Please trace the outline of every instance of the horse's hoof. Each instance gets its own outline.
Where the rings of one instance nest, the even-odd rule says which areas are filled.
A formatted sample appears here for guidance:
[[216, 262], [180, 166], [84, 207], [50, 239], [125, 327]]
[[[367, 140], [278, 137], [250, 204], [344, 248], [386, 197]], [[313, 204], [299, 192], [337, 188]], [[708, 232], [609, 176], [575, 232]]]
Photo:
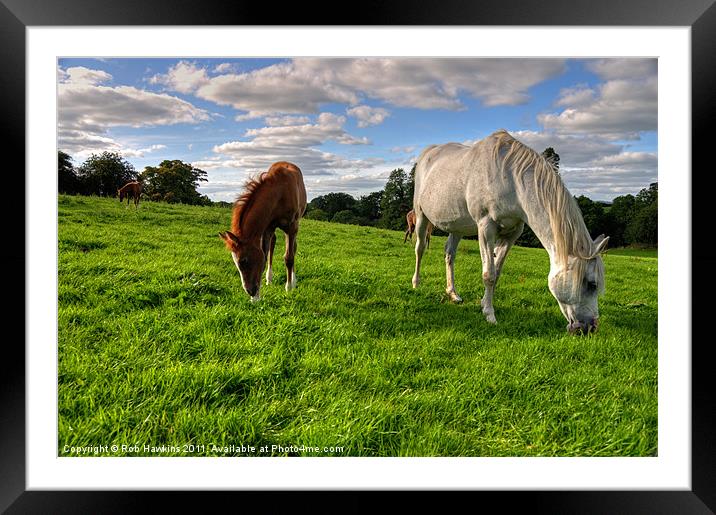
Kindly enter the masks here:
[[420, 283], [420, 279], [414, 277], [412, 280], [412, 284], [413, 288], [417, 288]]
[[451, 301], [458, 304], [463, 302], [463, 300], [457, 293], [453, 292], [448, 292], [448, 295]]

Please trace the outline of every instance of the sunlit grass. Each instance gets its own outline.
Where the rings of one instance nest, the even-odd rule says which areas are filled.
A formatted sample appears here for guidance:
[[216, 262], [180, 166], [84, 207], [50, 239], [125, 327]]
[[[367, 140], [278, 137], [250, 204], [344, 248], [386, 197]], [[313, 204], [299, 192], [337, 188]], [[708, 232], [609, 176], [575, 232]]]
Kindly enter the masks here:
[[[456, 262], [456, 286], [465, 303], [451, 304], [444, 293], [443, 237], [434, 236], [425, 258], [420, 289], [410, 286], [415, 254], [401, 232], [302, 220], [296, 262], [298, 289], [288, 294], [284, 290], [283, 235], [279, 230], [274, 263], [274, 284], [261, 287], [262, 301], [252, 304], [217, 233], [230, 227], [231, 209], [142, 202], [138, 211], [107, 198], [59, 197], [59, 454], [68, 456], [64, 446], [139, 445], [139, 452], [99, 452], [104, 455], [514, 456], [649, 456], [657, 453], [657, 258], [606, 254], [605, 259], [607, 291], [600, 301], [601, 326], [596, 336], [576, 337], [565, 334], [566, 323], [547, 288], [548, 258], [543, 249], [514, 248], [509, 255], [495, 294], [496, 327], [485, 322], [478, 303], [482, 293], [478, 242], [462, 240]], [[185, 452], [186, 444], [204, 446], [199, 453]], [[242, 452], [239, 446], [255, 446], [256, 452]]]

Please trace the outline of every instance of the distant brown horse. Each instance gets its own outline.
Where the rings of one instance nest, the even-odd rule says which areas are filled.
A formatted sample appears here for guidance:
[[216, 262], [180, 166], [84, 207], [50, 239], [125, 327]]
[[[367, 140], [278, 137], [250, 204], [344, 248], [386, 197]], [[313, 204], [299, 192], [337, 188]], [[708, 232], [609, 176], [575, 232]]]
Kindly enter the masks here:
[[265, 283], [270, 284], [273, 276], [272, 261], [276, 239], [275, 230], [279, 228], [286, 233], [286, 250], [284, 259], [287, 270], [286, 292], [296, 287], [294, 260], [297, 246], [296, 238], [299, 227], [299, 221], [306, 209], [307, 197], [301, 170], [295, 165], [288, 162], [277, 162], [256, 178], [249, 180], [245, 186], [245, 192], [239, 196], [234, 205], [232, 218], [231, 231], [222, 232], [218, 234], [224, 241], [240, 274], [243, 288], [251, 297], [252, 301], [258, 300], [262, 273], [268, 261]]
[[[414, 210], [410, 210], [406, 215], [407, 227], [405, 234], [404, 243], [406, 242], [409, 237], [412, 243], [412, 236], [415, 230], [416, 220], [416, 216]], [[433, 228], [432, 224], [428, 222], [428, 226], [426, 236], [426, 245], [429, 249], [430, 238]]]
[[137, 181], [132, 181], [125, 184], [122, 188], [118, 189], [118, 193], [120, 204], [126, 195], [127, 199], [128, 206], [130, 199], [133, 199], [134, 201], [135, 208], [137, 208], [139, 203], [142, 189], [141, 183]]

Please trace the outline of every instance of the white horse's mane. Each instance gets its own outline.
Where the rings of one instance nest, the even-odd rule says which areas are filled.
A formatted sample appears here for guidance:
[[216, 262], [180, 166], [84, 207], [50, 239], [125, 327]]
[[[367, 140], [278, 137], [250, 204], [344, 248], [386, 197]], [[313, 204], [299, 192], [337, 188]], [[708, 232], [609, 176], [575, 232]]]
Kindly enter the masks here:
[[[580, 209], [572, 195], [567, 189], [552, 164], [541, 155], [517, 140], [503, 129], [493, 134], [496, 139], [494, 149], [494, 158], [503, 171], [509, 166], [515, 178], [515, 184], [519, 193], [525, 193], [526, 185], [524, 179], [525, 174], [528, 170], [532, 171], [534, 189], [537, 194], [537, 198], [548, 215], [553, 237], [555, 258], [563, 267], [567, 267], [569, 255], [577, 257], [572, 268], [573, 291], [578, 291], [588, 260], [595, 258], [595, 246], [586, 226]], [[601, 290], [604, 284], [602, 260], [597, 260], [597, 282]], [[501, 155], [503, 148], [505, 153]]]

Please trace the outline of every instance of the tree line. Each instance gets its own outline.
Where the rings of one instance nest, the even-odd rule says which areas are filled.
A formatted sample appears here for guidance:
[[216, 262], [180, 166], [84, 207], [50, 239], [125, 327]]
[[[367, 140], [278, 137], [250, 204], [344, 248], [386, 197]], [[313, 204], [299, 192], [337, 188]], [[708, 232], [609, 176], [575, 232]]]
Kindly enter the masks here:
[[[140, 173], [118, 153], [106, 152], [92, 155], [78, 167], [74, 167], [69, 155], [61, 151], [58, 154], [58, 188], [60, 193], [105, 196], [114, 196], [119, 188], [129, 181], [138, 180], [143, 183], [143, 196], [149, 200], [198, 205], [214, 205], [231, 206], [226, 202], [214, 202], [197, 191], [200, 182], [206, 182], [206, 172], [178, 160], [164, 160], [157, 167], [148, 166]], [[308, 203], [305, 218], [398, 230], [406, 229], [406, 213], [412, 209], [415, 175], [415, 164], [409, 172], [399, 168], [392, 171], [383, 189], [356, 198], [346, 193], [330, 193], [316, 197]], [[630, 194], [617, 197], [610, 203], [592, 200], [583, 195], [575, 197], [592, 238], [602, 234], [609, 235], [611, 247], [635, 245], [657, 246], [658, 240], [658, 183], [652, 183], [634, 196]], [[542, 247], [530, 227], [526, 226], [516, 244], [529, 247]], [[541, 153], [552, 165], [555, 173], [559, 173], [559, 155], [550, 147]], [[434, 234], [445, 234], [435, 228]]]
[[179, 160], [164, 160], [157, 167], [148, 166], [139, 174], [134, 167], [119, 154], [107, 151], [100, 154], [93, 154], [77, 167], [73, 166], [71, 157], [64, 152], [58, 151], [58, 189], [59, 193], [104, 196], [115, 196], [118, 189], [128, 182], [139, 180], [142, 184], [143, 196], [149, 200], [198, 205], [211, 205], [212, 201], [205, 195], [201, 195], [197, 190], [199, 183], [207, 181], [206, 172]]

